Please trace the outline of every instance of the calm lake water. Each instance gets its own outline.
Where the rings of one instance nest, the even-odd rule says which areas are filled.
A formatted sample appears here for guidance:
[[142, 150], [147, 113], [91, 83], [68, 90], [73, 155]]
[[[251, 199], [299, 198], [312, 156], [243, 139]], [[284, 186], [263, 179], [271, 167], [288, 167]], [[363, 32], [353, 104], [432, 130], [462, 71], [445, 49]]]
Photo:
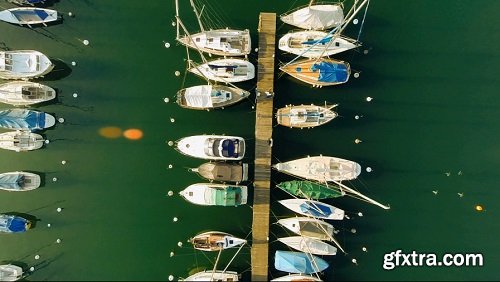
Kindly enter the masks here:
[[[195, 134], [226, 134], [246, 137], [250, 147], [245, 161], [252, 164], [255, 116], [252, 99], [221, 111], [190, 111], [162, 100], [167, 96], [172, 102], [178, 89], [204, 82], [192, 75], [185, 75], [186, 50], [175, 43], [174, 1], [131, 1], [59, 0], [49, 6], [65, 15], [62, 24], [31, 29], [0, 22], [0, 44], [3, 49], [36, 49], [54, 59], [57, 68], [41, 82], [58, 89], [58, 102], [34, 107], [66, 120], [43, 133], [51, 142], [42, 149], [26, 153], [0, 150], [0, 172], [24, 170], [41, 173], [45, 180], [41, 189], [24, 193], [0, 193], [0, 212], [17, 212], [37, 218], [36, 227], [23, 235], [0, 235], [0, 261], [19, 263], [36, 268], [28, 280], [167, 280], [169, 275], [180, 278], [203, 268], [211, 269], [217, 254], [194, 251], [185, 240], [207, 229], [224, 231], [251, 240], [252, 209], [249, 205], [236, 208], [201, 207], [192, 205], [179, 197], [176, 193], [191, 184], [205, 181], [187, 170], [204, 162], [183, 156], [167, 145], [168, 141]], [[338, 87], [313, 89], [285, 75], [277, 77], [275, 107], [304, 103], [338, 103], [339, 118], [324, 126], [308, 130], [275, 127], [273, 153], [275, 162], [320, 154], [353, 160], [374, 170], [347, 184], [392, 207], [389, 211], [355, 200], [343, 198], [328, 202], [346, 210], [351, 219], [333, 223], [340, 231], [337, 237], [349, 254], [326, 259], [331, 265], [322, 277], [327, 280], [498, 280], [499, 249], [496, 235], [500, 230], [498, 215], [500, 148], [498, 144], [500, 116], [498, 94], [500, 57], [497, 51], [500, 41], [498, 13], [500, 2], [495, 0], [399, 1], [371, 1], [361, 37], [364, 47], [337, 57], [348, 61], [360, 77]], [[225, 1], [209, 1], [212, 22], [207, 24], [251, 29], [256, 48], [259, 11], [281, 13], [307, 1]], [[484, 267], [400, 267], [390, 271], [382, 269], [384, 254], [398, 249], [426, 253], [481, 253], [484, 257]], [[274, 250], [287, 248], [275, 239], [288, 233], [280, 227], [272, 224], [270, 242], [270, 277], [282, 276], [273, 266]], [[250, 278], [250, 247], [244, 247], [228, 269], [243, 273], [244, 281]], [[106, 139], [99, 131], [112, 126], [118, 133], [135, 127], [144, 133], [142, 139], [134, 141], [122, 137]], [[272, 221], [294, 215], [274, 202], [288, 197], [283, 191], [272, 190]], [[181, 1], [181, 17], [192, 32], [199, 28], [187, 1]], [[222, 253], [218, 269], [224, 268], [236, 251]], [[272, 172], [273, 184], [293, 178]], [[291, 28], [278, 21], [278, 36], [285, 34]], [[358, 36], [358, 26], [350, 26], [345, 33], [354, 38]], [[293, 58], [278, 52], [277, 59], [283, 63]], [[1, 9], [13, 7], [10, 3], [0, 2]], [[241, 85], [253, 91], [254, 82]], [[483, 212], [476, 212], [475, 205], [482, 205]], [[191, 51], [191, 58], [199, 61], [199, 56]], [[255, 62], [258, 54], [252, 53], [249, 58]], [[167, 197], [168, 191], [175, 191], [174, 197]], [[86, 39], [91, 43], [87, 46], [81, 43]], [[364, 142], [355, 145], [356, 137]]]

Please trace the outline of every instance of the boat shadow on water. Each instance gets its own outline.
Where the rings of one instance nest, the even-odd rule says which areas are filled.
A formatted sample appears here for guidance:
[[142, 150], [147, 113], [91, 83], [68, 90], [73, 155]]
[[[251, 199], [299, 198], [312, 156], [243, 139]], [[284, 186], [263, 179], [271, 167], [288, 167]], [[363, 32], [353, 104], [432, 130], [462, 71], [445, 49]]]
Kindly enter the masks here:
[[42, 78], [37, 78], [36, 80], [37, 82], [44, 81], [54, 81], [62, 79], [68, 76], [72, 73], [72, 69], [63, 61], [58, 59], [54, 59], [52, 58], [50, 59], [54, 66], [53, 70], [47, 74]]

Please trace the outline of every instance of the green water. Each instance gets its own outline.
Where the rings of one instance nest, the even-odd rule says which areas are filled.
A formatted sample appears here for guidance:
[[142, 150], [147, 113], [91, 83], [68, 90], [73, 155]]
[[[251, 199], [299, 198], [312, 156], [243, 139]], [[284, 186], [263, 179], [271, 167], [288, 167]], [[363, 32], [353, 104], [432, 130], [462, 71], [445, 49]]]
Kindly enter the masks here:
[[[190, 135], [207, 133], [237, 135], [247, 139], [250, 147], [245, 161], [252, 163], [255, 114], [250, 100], [221, 111], [190, 111], [162, 101], [167, 96], [172, 101], [178, 89], [203, 82], [189, 74], [184, 82], [186, 50], [175, 44], [175, 29], [171, 24], [175, 14], [173, 1], [123, 1], [61, 0], [49, 6], [66, 15], [62, 24], [32, 30], [0, 22], [0, 39], [5, 49], [36, 49], [57, 60], [57, 68], [42, 82], [58, 89], [58, 102], [35, 107], [63, 118], [66, 122], [42, 133], [52, 142], [40, 150], [24, 153], [0, 150], [0, 171], [26, 170], [41, 173], [45, 179], [44, 187], [28, 193], [0, 193], [0, 211], [26, 213], [38, 219], [36, 227], [25, 234], [0, 236], [0, 261], [14, 261], [37, 267], [28, 280], [167, 280], [168, 276], [187, 277], [189, 272], [198, 267], [211, 268], [217, 255], [192, 251], [185, 240], [202, 231], [219, 230], [250, 239], [252, 211], [249, 206], [235, 208], [197, 207], [176, 196], [168, 197], [167, 191], [178, 192], [190, 184], [203, 181], [185, 168], [198, 166], [202, 161], [182, 156], [165, 142]], [[275, 106], [305, 103], [339, 103], [338, 111], [341, 117], [324, 126], [309, 130], [274, 127], [274, 162], [321, 154], [349, 159], [374, 169], [371, 173], [363, 172], [359, 179], [347, 184], [392, 207], [387, 211], [355, 200], [343, 198], [330, 202], [346, 210], [352, 219], [334, 225], [341, 230], [337, 237], [349, 254], [326, 259], [332, 264], [322, 278], [330, 280], [490, 280], [500, 278], [495, 268], [500, 261], [497, 234], [500, 230], [497, 219], [499, 147], [498, 77], [500, 34], [498, 27], [499, 1], [371, 1], [361, 39], [365, 45], [357, 52], [349, 52], [338, 57], [349, 61], [360, 77], [338, 87], [313, 89], [284, 75], [277, 80]], [[382, 269], [383, 254], [399, 249], [407, 252], [464, 253], [483, 253], [484, 267], [402, 267], [389, 271]], [[251, 29], [255, 48], [259, 11], [282, 13], [301, 2], [271, 1], [224, 1], [209, 3], [229, 27]], [[107, 126], [142, 129], [144, 136], [140, 141], [104, 138], [97, 132]], [[249, 280], [250, 248], [245, 246], [228, 269], [243, 272], [243, 279]], [[197, 30], [196, 21], [186, 1], [182, 1], [181, 15], [190, 30]], [[272, 225], [270, 250], [285, 249], [275, 238], [287, 234], [282, 228]], [[277, 204], [273, 204], [271, 222], [293, 214]], [[231, 250], [221, 256], [219, 268], [224, 268], [236, 251]], [[272, 190], [272, 202], [286, 198], [282, 191]], [[283, 276], [273, 268], [273, 252], [270, 256], [270, 277]], [[292, 178], [273, 172], [273, 183]], [[278, 22], [278, 35], [286, 33], [290, 28]], [[346, 34], [356, 38], [358, 28], [351, 26]], [[481, 204], [486, 211], [479, 213], [473, 208]], [[291, 59], [278, 52], [278, 61]], [[0, 8], [10, 8], [10, 4], [2, 2]], [[89, 47], [82, 44], [84, 39], [91, 41]], [[249, 59], [256, 61], [257, 55], [253, 52]], [[369, 96], [375, 98], [369, 103], [364, 99]], [[356, 137], [364, 142], [355, 145]], [[252, 82], [244, 86], [252, 90]]]

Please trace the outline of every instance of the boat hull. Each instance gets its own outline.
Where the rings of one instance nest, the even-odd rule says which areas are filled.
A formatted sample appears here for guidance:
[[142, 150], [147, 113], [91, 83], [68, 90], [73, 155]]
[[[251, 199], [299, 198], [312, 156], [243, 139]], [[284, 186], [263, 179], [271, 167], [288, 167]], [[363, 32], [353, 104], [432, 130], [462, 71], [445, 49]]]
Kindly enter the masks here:
[[38, 8], [30, 7], [20, 7], [18, 8], [14, 8], [2, 11], [0, 11], [0, 20], [14, 24], [25, 25], [30, 25], [45, 24], [59, 20], [57, 11], [49, 9]]
[[23, 275], [23, 271], [21, 267], [15, 265], [9, 264], [5, 264], [7, 265], [0, 265], [0, 275], [1, 281], [16, 281], [21, 279]]
[[0, 78], [5, 79], [28, 79], [42, 77], [53, 69], [54, 66], [48, 57], [38, 51], [30, 50], [17, 50], [15, 51], [0, 51]]
[[25, 151], [29, 151], [38, 149], [42, 147], [44, 143], [44, 139], [41, 135], [29, 132], [15, 131], [11, 132], [0, 133], [0, 148], [14, 151], [18, 152]]
[[250, 96], [250, 92], [238, 88], [219, 85], [200, 85], [182, 89], [177, 92], [177, 104], [184, 108], [199, 110], [217, 109], [226, 107], [237, 103]]
[[321, 240], [329, 240], [333, 241], [333, 235], [334, 229], [332, 225], [323, 221], [311, 218], [305, 217], [294, 217], [292, 218], [287, 218], [278, 220], [278, 224], [279, 224], [298, 235], [303, 236], [309, 238]]
[[206, 183], [198, 183], [190, 185], [190, 186], [178, 193], [188, 201], [194, 204], [208, 206], [237, 206], [247, 204], [248, 193], [247, 186]]
[[216, 271], [202, 271], [194, 274], [183, 280], [184, 281], [219, 281], [223, 282], [225, 281], [230, 282], [235, 281], [239, 281], [238, 273], [237, 272], [229, 271], [225, 271], [225, 272], [218, 270], [214, 270]]
[[276, 115], [277, 123], [284, 126], [292, 128], [311, 128], [319, 126], [325, 124], [329, 122], [338, 116], [337, 113], [331, 110], [331, 107], [325, 107], [313, 105], [291, 105], [278, 109]]
[[228, 83], [232, 83], [241, 82], [253, 79], [255, 76], [255, 66], [250, 62], [245, 60], [239, 59], [219, 59], [187, 69], [187, 70], [201, 77], [214, 81]]
[[33, 190], [40, 187], [41, 179], [39, 175], [33, 173], [25, 172], [9, 172], [0, 174], [0, 189], [8, 191], [16, 192], [20, 192]]
[[291, 32], [286, 34], [279, 39], [278, 48], [282, 51], [307, 58], [312, 58], [327, 57], [356, 48], [360, 46], [359, 42], [351, 38], [339, 35], [329, 35], [327, 32], [310, 30], [306, 31]]
[[8, 129], [23, 130], [31, 130], [29, 131], [41, 130], [49, 128], [55, 125], [55, 117], [47, 113], [30, 110], [23, 109], [19, 109], [15, 108], [15, 109], [0, 111], [0, 127]]
[[291, 273], [308, 274], [316, 273], [325, 270], [329, 266], [327, 262], [320, 258], [315, 256], [299, 252], [280, 251], [278, 250], [275, 254], [275, 268], [278, 270]]
[[240, 164], [233, 163], [219, 162], [209, 162], [201, 165], [192, 171], [197, 172], [200, 176], [211, 181], [228, 182], [240, 183], [248, 180], [248, 164], [244, 163]]
[[188, 36], [179, 37], [177, 40], [182, 44], [191, 48], [200, 50], [200, 51], [211, 54], [221, 56], [243, 56], [248, 55], [251, 51], [251, 39], [249, 30], [218, 29], [197, 33], [191, 35], [192, 41], [190, 40]]
[[238, 238], [230, 234], [224, 232], [214, 231], [210, 231], [203, 233], [199, 234], [189, 240], [193, 245], [194, 249], [205, 251], [218, 251], [235, 247], [246, 243], [247, 241], [243, 239]]
[[358, 163], [340, 158], [324, 156], [316, 156], [312, 157], [307, 157], [273, 165], [274, 168], [281, 172], [286, 173], [301, 178], [316, 181], [323, 183], [331, 181], [338, 181], [351, 180], [357, 178], [361, 172], [361, 167]]
[[301, 81], [316, 87], [330, 86], [342, 84], [347, 82], [351, 72], [349, 63], [341, 61], [325, 58], [321, 58], [319, 59], [312, 59], [298, 60], [290, 64], [280, 67], [280, 70]]
[[279, 203], [291, 210], [299, 214], [307, 216], [311, 216], [317, 218], [335, 220], [344, 220], [344, 210], [335, 207], [321, 202], [317, 201], [302, 199], [287, 199], [285, 200], [280, 200]]
[[0, 85], [0, 102], [2, 103], [9, 104], [15, 106], [25, 106], [32, 105], [49, 101], [56, 97], [56, 91], [52, 88], [48, 86], [42, 84], [26, 81], [12, 81], [14, 82], [5, 83]]
[[300, 236], [293, 236], [287, 237], [278, 238], [279, 241], [296, 250], [306, 253], [310, 253], [316, 255], [336, 255], [337, 251], [337, 248], [317, 239], [308, 238]]
[[[181, 153], [185, 155], [197, 158], [211, 160], [242, 160], [245, 154], [245, 142], [243, 138], [235, 136], [213, 135], [197, 135], [193, 136], [185, 137], [176, 141], [176, 149]], [[224, 148], [225, 143], [229, 144]]]

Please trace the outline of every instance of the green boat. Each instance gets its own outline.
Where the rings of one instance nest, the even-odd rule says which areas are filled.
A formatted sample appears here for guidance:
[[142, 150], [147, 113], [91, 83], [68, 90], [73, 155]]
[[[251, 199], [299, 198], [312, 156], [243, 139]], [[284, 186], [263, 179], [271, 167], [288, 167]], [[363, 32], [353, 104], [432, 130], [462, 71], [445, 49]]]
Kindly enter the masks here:
[[346, 194], [342, 191], [341, 191], [339, 186], [335, 184], [329, 185], [329, 187], [321, 184], [308, 181], [299, 181], [295, 180], [293, 181], [289, 181], [278, 183], [277, 187], [295, 196], [305, 198], [317, 200], [322, 199], [342, 197]]

